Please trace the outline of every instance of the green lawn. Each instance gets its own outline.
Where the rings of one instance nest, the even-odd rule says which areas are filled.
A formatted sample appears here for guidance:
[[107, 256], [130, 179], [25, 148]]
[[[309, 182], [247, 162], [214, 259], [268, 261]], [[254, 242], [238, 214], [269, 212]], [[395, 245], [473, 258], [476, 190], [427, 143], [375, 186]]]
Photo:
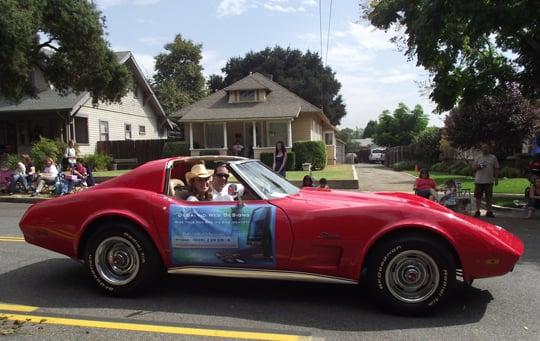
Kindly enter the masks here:
[[[341, 164], [339, 165], [328, 165], [324, 170], [320, 171], [313, 171], [312, 176], [316, 179], [325, 178], [328, 180], [353, 180], [352, 164]], [[286, 178], [289, 180], [302, 180], [305, 175], [309, 175], [309, 172], [301, 171], [286, 171]]]
[[[494, 193], [503, 194], [523, 194], [525, 189], [529, 184], [528, 180], [524, 178], [513, 178], [511, 179], [505, 178], [499, 180], [499, 185], [494, 187]], [[430, 172], [430, 177], [434, 179], [439, 186], [443, 186], [446, 181], [450, 179], [459, 180], [462, 188], [470, 188], [472, 191], [474, 188], [474, 178], [466, 176], [450, 174], [441, 172]], [[416, 177], [418, 176], [418, 172], [412, 171], [405, 171], [408, 173]]]
[[[312, 174], [317, 180], [323, 177], [329, 180], [348, 180], [353, 179], [352, 166], [349, 164], [342, 164], [340, 165], [328, 165], [324, 170], [320, 171], [313, 171]], [[112, 177], [122, 175], [130, 170], [117, 170], [115, 171], [100, 171], [92, 173], [96, 177]], [[288, 180], [301, 180], [307, 174], [310, 172], [298, 171], [287, 171], [286, 176]]]
[[113, 177], [121, 175], [126, 173], [130, 171], [131, 170], [118, 170], [114, 171], [97, 171], [93, 172], [93, 176], [96, 177]]

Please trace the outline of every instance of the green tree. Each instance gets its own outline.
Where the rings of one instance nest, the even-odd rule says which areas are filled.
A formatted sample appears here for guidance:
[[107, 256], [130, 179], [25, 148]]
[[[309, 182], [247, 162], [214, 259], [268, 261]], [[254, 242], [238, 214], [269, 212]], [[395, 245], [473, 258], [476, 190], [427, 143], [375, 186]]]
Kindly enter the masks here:
[[33, 72], [37, 69], [41, 70], [48, 81], [61, 93], [89, 91], [94, 101], [117, 102], [126, 94], [130, 84], [130, 74], [125, 66], [119, 64], [114, 53], [104, 38], [104, 18], [92, 2], [81, 0], [0, 0], [0, 95], [10, 101], [17, 103], [27, 96], [37, 97], [38, 90], [33, 83]]
[[342, 129], [338, 131], [337, 137], [346, 143], [345, 148], [345, 152], [347, 153], [352, 152], [356, 152], [360, 149], [360, 145], [359, 144], [354, 142], [355, 141], [352, 140], [361, 138], [362, 134], [362, 129], [361, 129], [357, 127], [355, 129], [347, 128]]
[[202, 44], [196, 44], [190, 40], [183, 38], [179, 33], [171, 43], [167, 43], [164, 47], [166, 52], [161, 53], [155, 57], [156, 62], [153, 86], [155, 92], [167, 115], [171, 114], [190, 104], [199, 100], [205, 95], [204, 86], [204, 78], [202, 74], [202, 68], [201, 64], [202, 57]]
[[470, 148], [477, 147], [482, 143], [488, 143], [495, 147], [493, 151], [500, 159], [519, 151], [525, 138], [531, 134], [534, 123], [540, 113], [540, 106], [531, 104], [528, 100], [522, 97], [518, 90], [514, 89], [505, 98], [484, 97], [475, 105], [466, 106], [461, 105], [452, 110], [445, 119], [446, 134], [453, 147], [460, 148]]
[[207, 81], [207, 88], [211, 91], [209, 92], [214, 92], [219, 90], [225, 87], [223, 77], [219, 75], [213, 74], [214, 75], [210, 75], [208, 80]]
[[413, 142], [414, 137], [426, 129], [428, 122], [428, 117], [424, 113], [422, 108], [420, 105], [416, 105], [414, 109], [410, 110], [404, 103], [399, 103], [398, 108], [395, 109], [393, 114], [386, 110], [380, 115], [376, 130], [374, 136], [374, 142], [379, 145], [391, 147], [393, 146], [408, 145]]
[[[322, 107], [325, 114], [334, 125], [339, 125], [341, 118], [347, 114], [342, 97], [339, 93], [341, 85], [335, 77], [335, 72], [329, 67], [324, 67], [319, 54], [308, 51], [304, 53], [296, 49], [276, 47], [272, 49], [268, 47], [260, 52], [249, 52], [243, 57], [234, 57], [230, 59], [222, 70], [226, 75], [222, 84], [216, 83], [221, 88], [229, 85], [247, 76], [251, 72], [258, 72], [268, 76], [278, 83], [299, 96], [318, 107]], [[219, 90], [209, 83], [211, 91]]]
[[414, 137], [413, 143], [413, 147], [414, 159], [422, 161], [428, 164], [433, 164], [437, 162], [441, 153], [441, 145], [442, 129], [437, 127], [429, 127], [424, 130]]
[[364, 129], [363, 133], [362, 138], [372, 138], [375, 133], [377, 126], [377, 121], [373, 120], [370, 120]]
[[430, 97], [436, 103], [439, 111], [451, 110], [458, 101], [465, 105], [473, 104], [483, 96], [500, 96], [506, 92], [510, 83], [517, 83], [524, 96], [531, 99], [540, 98], [540, 27], [539, 23], [540, 7], [538, 0], [512, 0], [478, 1], [461, 0], [447, 1], [442, 0], [422, 1], [398, 0], [373, 0], [368, 2], [364, 7], [367, 18], [375, 26], [386, 31], [395, 27], [404, 27], [403, 36], [395, 36], [393, 40], [404, 46], [405, 55], [415, 60], [432, 74], [432, 85]]

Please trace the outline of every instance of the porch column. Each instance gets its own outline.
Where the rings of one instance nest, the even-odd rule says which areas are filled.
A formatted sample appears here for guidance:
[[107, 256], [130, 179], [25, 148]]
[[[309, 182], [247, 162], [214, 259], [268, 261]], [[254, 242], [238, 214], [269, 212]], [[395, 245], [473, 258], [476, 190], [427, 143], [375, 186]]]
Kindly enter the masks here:
[[293, 121], [289, 120], [287, 126], [287, 148], [291, 148], [292, 146], [292, 122]]
[[252, 127], [253, 147], [255, 148], [257, 146], [256, 143], [257, 139], [256, 134], [256, 123], [254, 120], [252, 123]]
[[189, 136], [190, 150], [193, 150], [193, 129], [191, 121], [189, 124]]
[[228, 149], [227, 142], [227, 122], [224, 122], [223, 127], [223, 145], [224, 147], [222, 148]]

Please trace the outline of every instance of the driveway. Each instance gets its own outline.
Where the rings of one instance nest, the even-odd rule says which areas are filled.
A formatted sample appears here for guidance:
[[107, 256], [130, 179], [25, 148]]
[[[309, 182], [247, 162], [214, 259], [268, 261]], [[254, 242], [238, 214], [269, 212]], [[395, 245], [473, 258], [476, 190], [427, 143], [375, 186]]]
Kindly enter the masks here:
[[365, 191], [388, 191], [413, 192], [413, 187], [415, 178], [407, 174], [401, 172], [397, 172], [378, 164], [366, 164], [362, 163], [355, 165], [359, 183], [360, 190]]

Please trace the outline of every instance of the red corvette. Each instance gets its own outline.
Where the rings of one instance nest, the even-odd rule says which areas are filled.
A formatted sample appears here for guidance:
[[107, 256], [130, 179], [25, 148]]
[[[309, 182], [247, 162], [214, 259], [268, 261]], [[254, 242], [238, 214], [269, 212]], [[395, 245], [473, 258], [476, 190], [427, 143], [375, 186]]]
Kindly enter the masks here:
[[[519, 239], [502, 228], [452, 211], [420, 197], [402, 193], [363, 193], [295, 187], [258, 161], [232, 157], [209, 156], [164, 159], [149, 162], [123, 175], [79, 193], [39, 203], [29, 208], [19, 223], [26, 241], [82, 261], [99, 287], [112, 295], [129, 295], [140, 292], [164, 272], [207, 275], [335, 282], [354, 284], [364, 280], [382, 306], [394, 312], [409, 314], [425, 313], [439, 305], [449, 295], [458, 275], [468, 284], [475, 279], [502, 275], [511, 271], [523, 252], [523, 244]], [[209, 168], [217, 160], [226, 162], [231, 175], [229, 182], [244, 188], [243, 195], [232, 201], [193, 202], [184, 200], [182, 185], [191, 166], [204, 160]]]

